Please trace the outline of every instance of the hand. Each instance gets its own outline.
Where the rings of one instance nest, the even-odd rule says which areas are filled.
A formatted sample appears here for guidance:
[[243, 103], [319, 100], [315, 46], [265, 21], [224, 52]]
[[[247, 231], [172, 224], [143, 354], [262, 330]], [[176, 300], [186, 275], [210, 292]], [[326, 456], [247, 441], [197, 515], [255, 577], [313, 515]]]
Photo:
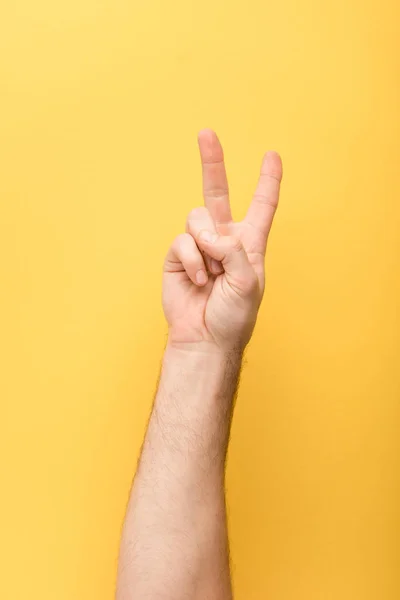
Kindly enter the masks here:
[[187, 220], [186, 233], [179, 235], [174, 241], [165, 260], [163, 282], [163, 307], [169, 326], [169, 340], [174, 344], [197, 345], [208, 342], [223, 350], [243, 350], [251, 336], [263, 294], [265, 281], [264, 262], [267, 240], [277, 206], [282, 175], [282, 164], [279, 155], [274, 152], [267, 153], [263, 160], [259, 182], [245, 219], [239, 223], [232, 220], [222, 147], [215, 133], [208, 129], [199, 133], [199, 145], [203, 170], [203, 187], [205, 206], [191, 210]]

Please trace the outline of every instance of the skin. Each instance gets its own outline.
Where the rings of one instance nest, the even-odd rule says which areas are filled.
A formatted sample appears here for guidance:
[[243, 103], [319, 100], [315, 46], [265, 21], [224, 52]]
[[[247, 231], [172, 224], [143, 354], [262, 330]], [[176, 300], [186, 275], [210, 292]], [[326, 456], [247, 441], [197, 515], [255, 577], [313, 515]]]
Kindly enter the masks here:
[[226, 456], [235, 395], [237, 389], [243, 353], [253, 331], [264, 290], [264, 260], [268, 235], [278, 203], [282, 169], [281, 158], [273, 151], [264, 156], [257, 187], [245, 219], [234, 223], [230, 210], [228, 186], [221, 144], [213, 131], [205, 130], [198, 135], [203, 174], [204, 206], [192, 210], [187, 218], [186, 231], [174, 240], [165, 259], [163, 278], [163, 308], [170, 328], [158, 388], [129, 502], [122, 536], [117, 583], [117, 600], [198, 600], [227, 600], [232, 598], [224, 487]]

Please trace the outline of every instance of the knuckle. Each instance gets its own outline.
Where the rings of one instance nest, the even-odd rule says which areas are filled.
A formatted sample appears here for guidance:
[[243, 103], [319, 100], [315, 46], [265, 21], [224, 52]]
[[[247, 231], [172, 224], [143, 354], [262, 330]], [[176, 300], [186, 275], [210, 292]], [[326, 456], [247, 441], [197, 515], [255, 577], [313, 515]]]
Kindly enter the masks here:
[[222, 186], [223, 187], [215, 187], [209, 188], [205, 190], [204, 195], [207, 197], [215, 199], [222, 198], [228, 195], [228, 190], [227, 188]]
[[207, 209], [204, 207], [197, 207], [192, 209], [189, 213], [187, 218], [187, 222], [203, 219], [208, 213]]
[[246, 297], [251, 297], [253, 300], [259, 293], [259, 285], [258, 280], [255, 273], [246, 273], [248, 272], [235, 275], [234, 282], [234, 288], [239, 292], [241, 296]]
[[259, 291], [259, 282], [255, 272], [251, 271], [253, 272], [246, 278], [246, 290], [248, 294], [252, 294]]
[[238, 252], [242, 251], [243, 247], [242, 243], [239, 237], [235, 236], [231, 236], [230, 238], [229, 245], [232, 251], [234, 251]]
[[265, 193], [256, 193], [253, 197], [254, 202], [255, 202], [262, 205], [269, 206], [273, 209], [276, 210], [276, 209], [278, 205], [278, 198], [275, 196]]
[[242, 275], [237, 283], [237, 285], [245, 296], [255, 296], [259, 289], [259, 285], [258, 280], [255, 274], [246, 274], [248, 273]]
[[173, 244], [176, 248], [180, 248], [187, 247], [189, 243], [190, 244], [192, 237], [189, 233], [180, 233], [175, 239], [173, 243]]
[[280, 184], [282, 179], [282, 173], [281, 169], [277, 167], [273, 167], [269, 166], [268, 171], [264, 172], [261, 172], [261, 176], [265, 177], [268, 180], [272, 182], [270, 183], [276, 183]]

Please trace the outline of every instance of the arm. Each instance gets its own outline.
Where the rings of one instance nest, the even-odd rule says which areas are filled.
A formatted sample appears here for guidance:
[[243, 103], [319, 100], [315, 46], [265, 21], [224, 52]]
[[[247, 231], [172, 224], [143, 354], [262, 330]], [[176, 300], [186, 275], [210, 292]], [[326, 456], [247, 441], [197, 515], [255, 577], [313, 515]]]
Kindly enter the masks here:
[[226, 599], [231, 598], [224, 493], [224, 467], [232, 408], [232, 400], [236, 387], [240, 363], [240, 355], [230, 359], [218, 353], [211, 354], [168, 347], [165, 354], [159, 387], [151, 416], [126, 520], [121, 558], [126, 568], [120, 571], [119, 599], [141, 598], [205, 598]]
[[174, 241], [165, 261], [163, 287], [163, 306], [169, 326], [169, 336], [157, 392], [130, 499], [122, 537], [116, 600], [150, 599], [198, 599], [229, 600], [232, 596], [230, 577], [224, 486], [225, 463], [235, 394], [237, 388], [243, 351], [252, 333], [264, 288], [264, 255], [267, 236], [278, 200], [281, 165], [278, 155], [270, 152], [264, 160], [258, 187], [246, 219], [241, 223], [233, 223], [230, 213], [226, 177], [221, 145], [213, 132], [203, 131], [199, 139], [203, 168], [205, 207], [191, 211], [187, 223], [187, 232]]

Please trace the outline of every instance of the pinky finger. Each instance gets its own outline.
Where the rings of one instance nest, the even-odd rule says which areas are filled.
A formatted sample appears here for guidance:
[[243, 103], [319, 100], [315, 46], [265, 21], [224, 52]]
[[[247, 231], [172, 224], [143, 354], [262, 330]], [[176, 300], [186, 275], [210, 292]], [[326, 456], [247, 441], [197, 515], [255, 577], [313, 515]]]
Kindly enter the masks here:
[[187, 232], [176, 237], [167, 254], [164, 265], [164, 273], [170, 273], [185, 272], [193, 283], [198, 286], [203, 286], [208, 282], [208, 277], [203, 257], [193, 237]]

